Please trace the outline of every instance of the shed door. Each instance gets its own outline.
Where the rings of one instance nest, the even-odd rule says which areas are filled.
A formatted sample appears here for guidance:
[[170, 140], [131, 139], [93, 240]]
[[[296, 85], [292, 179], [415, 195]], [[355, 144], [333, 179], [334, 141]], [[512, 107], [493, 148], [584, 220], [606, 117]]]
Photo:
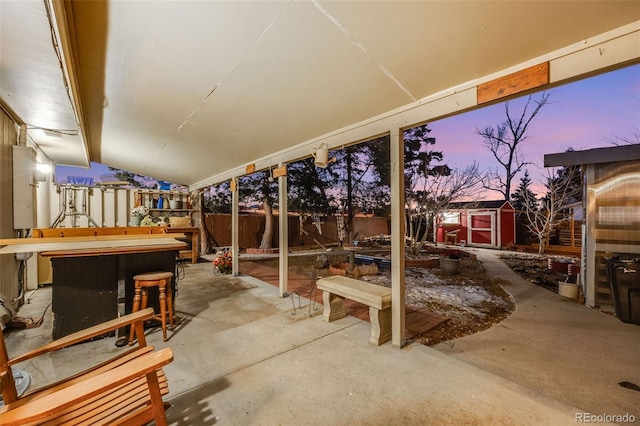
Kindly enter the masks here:
[[495, 246], [496, 235], [495, 228], [495, 212], [485, 212], [481, 213], [469, 213], [469, 244], [476, 245]]

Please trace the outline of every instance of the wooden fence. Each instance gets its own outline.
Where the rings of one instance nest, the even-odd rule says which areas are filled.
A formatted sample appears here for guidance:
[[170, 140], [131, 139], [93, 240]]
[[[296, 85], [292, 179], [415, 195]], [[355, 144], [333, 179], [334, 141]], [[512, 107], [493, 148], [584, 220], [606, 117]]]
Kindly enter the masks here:
[[[338, 244], [340, 240], [338, 234], [337, 216], [321, 216], [317, 217], [290, 215], [288, 219], [288, 244], [292, 247], [300, 246], [327, 245]], [[238, 233], [238, 243], [241, 248], [259, 248], [265, 228], [265, 216], [260, 214], [243, 214], [239, 216]], [[231, 214], [205, 214], [205, 221], [206, 228], [205, 232], [209, 247], [222, 247], [231, 245]], [[353, 218], [351, 226], [353, 239], [361, 239], [372, 236], [389, 234], [389, 219], [381, 217], [358, 217]], [[279, 224], [279, 218], [275, 215], [272, 243], [272, 247], [277, 248], [279, 244], [278, 238]]]
[[[545, 245], [545, 252], [579, 256], [581, 252], [582, 236], [582, 225], [584, 221], [575, 220], [572, 218], [561, 223], [550, 237]], [[522, 218], [516, 218], [516, 247], [528, 251], [538, 251], [538, 240], [528, 231]]]

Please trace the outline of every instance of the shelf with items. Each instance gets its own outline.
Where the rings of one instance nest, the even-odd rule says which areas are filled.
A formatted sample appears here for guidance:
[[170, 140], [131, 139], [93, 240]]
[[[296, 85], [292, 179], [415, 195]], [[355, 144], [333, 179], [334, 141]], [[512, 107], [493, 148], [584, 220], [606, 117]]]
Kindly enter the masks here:
[[169, 208], [165, 209], [165, 208], [160, 209], [156, 208], [149, 208], [149, 211], [160, 211], [167, 212], [165, 211], [174, 212], [192, 212], [195, 210], [191, 209], [181, 209], [183, 208], [175, 209]]
[[[183, 233], [187, 237], [183, 239], [190, 246], [185, 249], [180, 251], [180, 255], [193, 263], [197, 262], [199, 254], [199, 231], [194, 222], [198, 220], [198, 216], [194, 217], [194, 213], [199, 212], [199, 209], [193, 209], [191, 194], [185, 191], [150, 189], [138, 189], [135, 193], [135, 204], [145, 206], [148, 210], [150, 216], [155, 225], [165, 226], [168, 225], [165, 232], [174, 233]], [[162, 200], [161, 207], [157, 207], [161, 198]]]
[[192, 208], [191, 200], [191, 196], [188, 192], [172, 190], [142, 189], [138, 189], [135, 195], [135, 204], [145, 206], [148, 210], [150, 215], [155, 223], [162, 225], [166, 224], [177, 227], [189, 227], [193, 226], [193, 213], [199, 211]]

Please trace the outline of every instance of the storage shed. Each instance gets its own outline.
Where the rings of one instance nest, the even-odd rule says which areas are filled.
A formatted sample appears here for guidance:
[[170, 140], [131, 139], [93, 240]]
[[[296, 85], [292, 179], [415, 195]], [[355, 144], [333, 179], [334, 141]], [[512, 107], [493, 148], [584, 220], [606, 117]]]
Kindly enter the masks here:
[[439, 215], [437, 237], [437, 242], [458, 244], [481, 247], [498, 248], [515, 244], [515, 210], [509, 201], [499, 200], [483, 201], [457, 203], [451, 203], [448, 210]]
[[[617, 256], [636, 258], [640, 257], [640, 193], [637, 188], [640, 183], [640, 144], [625, 145], [544, 155], [544, 167], [569, 166], [581, 166], [585, 179], [585, 198], [584, 202], [586, 217], [582, 250], [582, 271], [581, 282], [587, 306], [600, 308], [605, 311], [614, 311], [615, 302], [611, 283], [607, 274], [607, 259]], [[622, 301], [630, 311], [640, 312], [640, 284], [634, 284], [631, 290]], [[624, 271], [629, 279], [636, 269], [630, 268]]]

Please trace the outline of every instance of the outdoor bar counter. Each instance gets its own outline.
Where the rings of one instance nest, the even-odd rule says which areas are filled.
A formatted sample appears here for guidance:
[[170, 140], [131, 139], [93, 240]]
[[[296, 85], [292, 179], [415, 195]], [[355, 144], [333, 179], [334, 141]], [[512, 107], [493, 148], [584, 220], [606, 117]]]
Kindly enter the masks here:
[[[150, 234], [148, 235], [113, 235], [80, 237], [38, 238], [22, 239], [17, 243], [0, 249], [0, 254], [33, 251], [51, 260], [53, 272], [52, 287], [53, 337], [55, 339], [114, 318], [131, 311], [134, 291], [133, 275], [157, 271], [175, 272], [170, 287], [175, 294], [175, 274], [177, 253], [186, 247], [185, 243], [176, 239], [185, 237], [178, 234]], [[149, 306], [158, 311], [157, 296], [150, 288]]]

